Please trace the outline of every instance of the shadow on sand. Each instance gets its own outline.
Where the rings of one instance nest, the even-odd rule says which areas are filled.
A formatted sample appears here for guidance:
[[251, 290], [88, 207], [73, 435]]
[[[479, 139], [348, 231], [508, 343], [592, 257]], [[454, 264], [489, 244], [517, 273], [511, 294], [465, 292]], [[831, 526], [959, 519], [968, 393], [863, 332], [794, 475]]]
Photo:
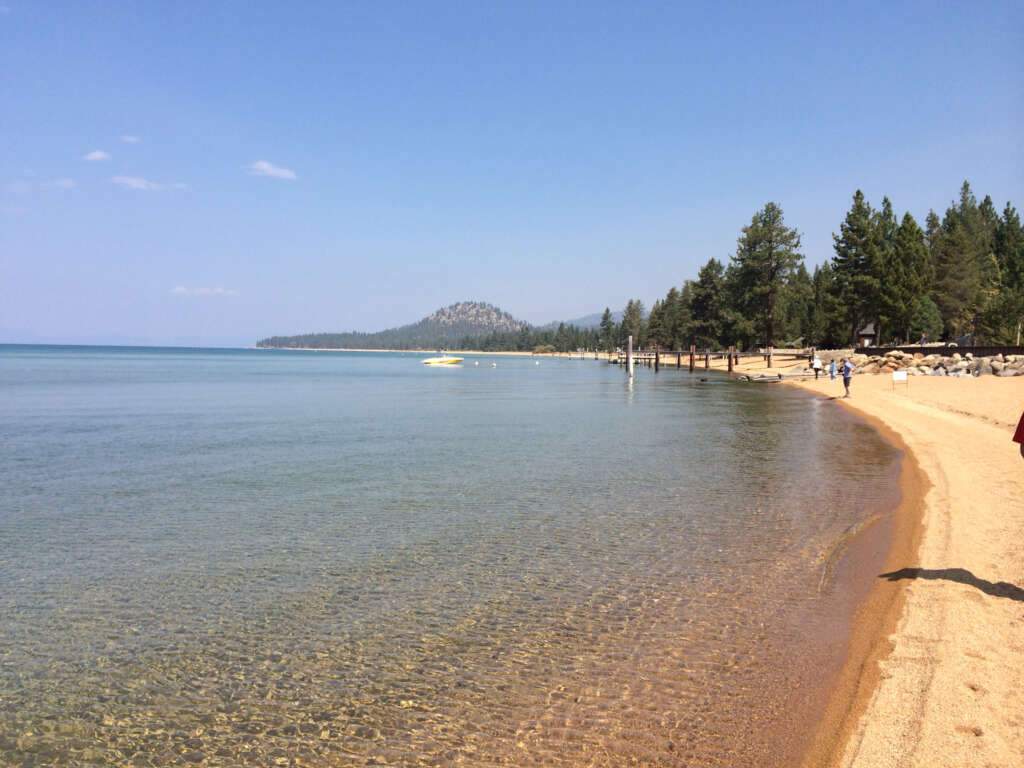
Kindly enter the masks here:
[[969, 571], [962, 568], [936, 569], [910, 568], [904, 568], [893, 572], [881, 574], [878, 578], [885, 578], [891, 581], [907, 579], [945, 580], [972, 586], [989, 595], [1024, 602], [1024, 589], [1008, 582], [993, 582], [979, 578]]

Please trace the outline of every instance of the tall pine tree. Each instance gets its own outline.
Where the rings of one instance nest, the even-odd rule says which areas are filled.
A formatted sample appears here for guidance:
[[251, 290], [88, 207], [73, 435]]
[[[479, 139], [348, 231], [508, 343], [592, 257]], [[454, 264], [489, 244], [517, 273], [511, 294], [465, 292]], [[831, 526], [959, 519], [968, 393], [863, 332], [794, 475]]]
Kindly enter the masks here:
[[691, 303], [693, 341], [699, 348], [717, 347], [723, 331], [724, 289], [724, 266], [716, 259], [712, 258], [699, 270], [697, 279], [693, 286], [693, 293]]
[[854, 195], [852, 205], [840, 227], [840, 234], [833, 235], [834, 245], [833, 270], [837, 292], [846, 313], [849, 341], [855, 343], [859, 332], [868, 322], [878, 322], [882, 307], [880, 288], [885, 249], [873, 210], [861, 191], [857, 190]]
[[610, 308], [606, 307], [602, 315], [599, 326], [601, 343], [604, 347], [606, 351], [610, 353], [614, 351], [616, 344], [616, 326]]
[[779, 300], [790, 274], [803, 261], [799, 232], [785, 226], [783, 212], [777, 204], [769, 202], [753, 216], [749, 225], [743, 228], [732, 261], [737, 298], [748, 317], [754, 318], [766, 346], [774, 345]]
[[892, 333], [907, 342], [911, 342], [911, 325], [921, 299], [927, 294], [932, 279], [930, 257], [923, 232], [917, 224], [910, 212], [904, 214], [896, 233], [891, 248], [886, 251], [887, 260], [882, 291], [884, 314], [892, 327]]

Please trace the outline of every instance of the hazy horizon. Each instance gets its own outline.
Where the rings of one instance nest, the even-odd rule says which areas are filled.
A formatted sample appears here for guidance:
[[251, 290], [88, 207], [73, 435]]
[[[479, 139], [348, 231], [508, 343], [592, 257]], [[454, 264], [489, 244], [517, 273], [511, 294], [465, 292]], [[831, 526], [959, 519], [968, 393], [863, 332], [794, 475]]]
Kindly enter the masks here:
[[168, 7], [39, 5], [7, 0], [0, 4], [0, 64], [7, 74], [0, 154], [0, 342], [130, 343], [246, 346], [265, 336], [324, 331], [374, 331], [413, 322], [441, 307], [463, 300], [487, 301], [535, 325], [588, 315], [637, 297], [648, 305], [710, 258], [728, 259], [741, 228], [765, 201], [777, 201], [800, 232], [809, 269], [832, 256], [832, 239], [857, 187], [877, 206], [884, 195], [922, 222], [929, 209], [944, 210], [967, 178], [978, 196], [1024, 206], [1024, 152], [1021, 145], [1024, 8], [1014, 3], [987, 3], [941, 11], [921, 2], [837, 8], [798, 4], [757, 8], [566, 6], [527, 4], [495, 8], [459, 5], [340, 7], [225, 4], [202, 10]]

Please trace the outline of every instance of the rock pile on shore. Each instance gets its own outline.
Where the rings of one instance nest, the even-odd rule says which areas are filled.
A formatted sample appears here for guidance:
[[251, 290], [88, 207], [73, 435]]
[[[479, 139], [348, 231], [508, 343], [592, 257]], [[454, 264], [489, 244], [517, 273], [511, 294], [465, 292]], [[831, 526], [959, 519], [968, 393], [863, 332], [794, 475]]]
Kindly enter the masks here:
[[849, 357], [856, 367], [855, 374], [886, 374], [896, 371], [905, 371], [910, 375], [963, 376], [996, 375], [1006, 377], [1024, 375], [1024, 355], [998, 355], [986, 357], [975, 357], [969, 352], [962, 355], [957, 352], [947, 355], [936, 353], [926, 355], [919, 352], [913, 354], [897, 350], [893, 350], [883, 355], [874, 355], [870, 356], [854, 353]]

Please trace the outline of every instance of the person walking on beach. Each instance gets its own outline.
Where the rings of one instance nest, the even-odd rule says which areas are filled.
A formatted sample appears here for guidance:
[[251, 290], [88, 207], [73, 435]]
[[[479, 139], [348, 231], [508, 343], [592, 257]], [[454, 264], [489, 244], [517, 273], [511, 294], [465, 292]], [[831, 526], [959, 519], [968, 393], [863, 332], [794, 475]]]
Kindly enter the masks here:
[[812, 362], [812, 366], [814, 373], [815, 380], [818, 380], [822, 367], [822, 362], [819, 356], [815, 354]]
[[1024, 456], [1024, 414], [1023, 412], [1017, 427], [1016, 431], [1013, 437], [1013, 441], [1018, 443], [1020, 446], [1020, 451], [1023, 458]]
[[836, 363], [834, 357], [830, 362], [829, 366], [829, 370], [830, 380], [834, 381], [836, 377]]
[[846, 358], [842, 358], [842, 369], [843, 383], [845, 391], [845, 398], [850, 398], [850, 387], [851, 379], [854, 368], [854, 366], [850, 360]]

